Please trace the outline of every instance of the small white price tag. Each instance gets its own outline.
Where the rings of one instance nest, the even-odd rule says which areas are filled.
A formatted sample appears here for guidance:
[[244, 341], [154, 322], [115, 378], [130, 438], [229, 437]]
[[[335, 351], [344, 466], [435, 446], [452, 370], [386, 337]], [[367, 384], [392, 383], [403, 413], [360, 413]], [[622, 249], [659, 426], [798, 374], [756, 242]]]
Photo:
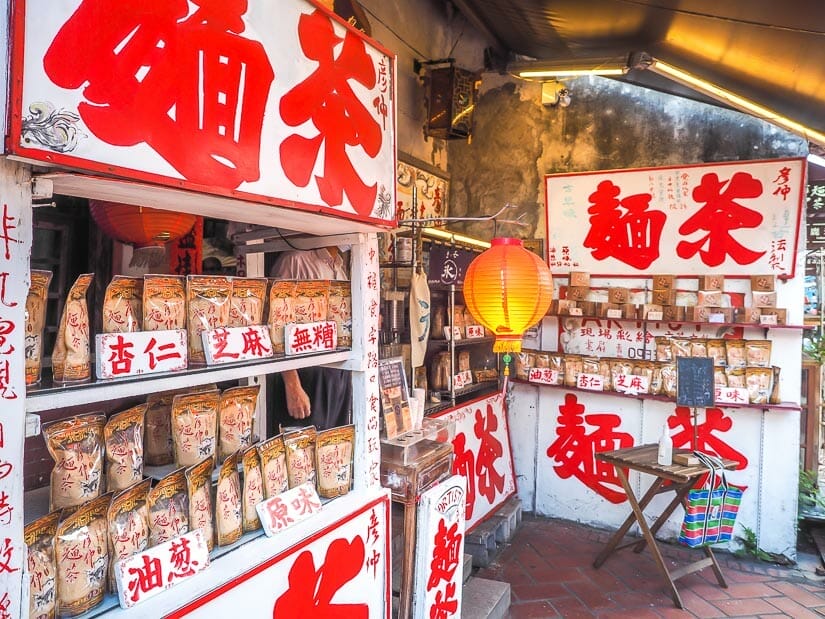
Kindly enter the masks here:
[[725, 314], [721, 313], [709, 313], [707, 322], [712, 323], [722, 323], [726, 322], [725, 318]]
[[777, 314], [761, 314], [759, 321], [760, 325], [777, 325]]
[[570, 307], [568, 311], [569, 311], [569, 315], [574, 316], [583, 316], [583, 312], [582, 308], [576, 307]]
[[469, 385], [472, 384], [472, 372], [468, 370], [460, 372], [453, 377], [455, 389], [460, 389]]
[[647, 320], [654, 321], [659, 321], [663, 319], [663, 312], [661, 311], [649, 311], [646, 316]]
[[480, 325], [466, 325], [466, 335], [467, 339], [473, 339], [484, 338], [485, 334], [484, 327]]
[[616, 319], [620, 319], [623, 317], [622, 310], [620, 309], [608, 309], [607, 312], [607, 318]]

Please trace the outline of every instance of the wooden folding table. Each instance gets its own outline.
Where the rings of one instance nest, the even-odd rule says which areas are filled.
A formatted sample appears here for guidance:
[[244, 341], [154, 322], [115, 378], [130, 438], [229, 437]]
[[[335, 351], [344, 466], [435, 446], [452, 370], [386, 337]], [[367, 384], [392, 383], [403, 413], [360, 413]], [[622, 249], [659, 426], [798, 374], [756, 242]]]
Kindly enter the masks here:
[[[674, 581], [686, 575], [711, 566], [720, 586], [726, 588], [727, 584], [711, 548], [703, 545], [704, 558], [671, 571], [667, 567], [656, 542], [655, 534], [686, 496], [688, 492], [709, 469], [703, 465], [683, 465], [675, 463], [667, 467], [657, 464], [658, 445], [653, 444], [595, 454], [596, 459], [613, 465], [626, 493], [632, 512], [610, 539], [593, 564], [598, 569], [611, 554], [632, 545], [636, 553], [640, 552], [648, 545], [660, 570], [666, 581], [675, 605], [679, 608], [684, 607]], [[649, 527], [643, 512], [654, 496], [668, 492], [675, 492], [673, 499]], [[634, 470], [654, 476], [653, 483], [641, 499], [637, 499], [628, 481], [628, 470]], [[639, 525], [643, 538], [618, 545], [635, 522]], [[721, 459], [726, 469], [733, 469], [736, 464], [733, 460]], [[690, 454], [690, 450], [674, 450], [674, 454]]]

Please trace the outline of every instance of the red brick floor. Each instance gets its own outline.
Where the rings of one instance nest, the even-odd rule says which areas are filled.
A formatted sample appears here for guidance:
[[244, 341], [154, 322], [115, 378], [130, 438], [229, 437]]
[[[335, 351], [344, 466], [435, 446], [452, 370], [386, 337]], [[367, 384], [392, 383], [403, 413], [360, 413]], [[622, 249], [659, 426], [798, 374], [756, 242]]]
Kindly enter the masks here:
[[[719, 587], [710, 568], [683, 577], [675, 582], [686, 608], [676, 609], [649, 550], [637, 554], [629, 547], [610, 556], [599, 570], [593, 569], [592, 562], [607, 540], [611, 532], [559, 520], [538, 518], [526, 514], [521, 526], [511, 541], [499, 554], [491, 565], [478, 571], [476, 576], [510, 582], [512, 599], [510, 613], [511, 618], [634, 618], [790, 617], [799, 619], [825, 617], [825, 579], [814, 574], [815, 560], [808, 556], [807, 564], [789, 568], [739, 558], [727, 553], [715, 553], [728, 583], [727, 589]], [[688, 549], [677, 545], [659, 543], [669, 570], [702, 557], [701, 551]]]

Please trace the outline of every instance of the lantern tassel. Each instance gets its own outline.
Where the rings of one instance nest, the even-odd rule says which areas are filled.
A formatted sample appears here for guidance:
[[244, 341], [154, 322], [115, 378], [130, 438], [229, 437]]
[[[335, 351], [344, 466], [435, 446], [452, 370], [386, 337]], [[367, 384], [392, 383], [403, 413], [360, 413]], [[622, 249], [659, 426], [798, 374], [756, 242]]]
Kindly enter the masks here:
[[522, 348], [522, 342], [520, 338], [514, 339], [505, 339], [497, 338], [493, 345], [493, 352], [498, 353], [521, 352]]
[[129, 267], [147, 267], [150, 269], [156, 269], [166, 264], [167, 259], [165, 246], [147, 246], [145, 247], [135, 248], [130, 263]]

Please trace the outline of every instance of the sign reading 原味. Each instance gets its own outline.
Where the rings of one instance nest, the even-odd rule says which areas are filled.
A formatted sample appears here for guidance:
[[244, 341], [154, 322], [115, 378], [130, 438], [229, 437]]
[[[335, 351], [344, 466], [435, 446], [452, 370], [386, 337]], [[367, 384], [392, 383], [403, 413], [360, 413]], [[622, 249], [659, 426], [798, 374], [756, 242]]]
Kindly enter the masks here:
[[395, 56], [317, 4], [304, 0], [209, 3], [174, 0], [148, 0], [138, 3], [109, 3], [105, 9], [94, 0], [28, 0], [14, 4], [16, 74], [23, 77], [14, 89], [10, 150], [21, 156], [86, 171], [99, 172], [233, 197], [344, 216], [366, 222], [395, 223]]
[[805, 159], [799, 158], [584, 173], [545, 176], [548, 237], [548, 262], [553, 272], [586, 271], [602, 275], [638, 276], [653, 273], [699, 274], [711, 271], [733, 276], [766, 273], [793, 277], [798, 243], [798, 228], [805, 197]]

